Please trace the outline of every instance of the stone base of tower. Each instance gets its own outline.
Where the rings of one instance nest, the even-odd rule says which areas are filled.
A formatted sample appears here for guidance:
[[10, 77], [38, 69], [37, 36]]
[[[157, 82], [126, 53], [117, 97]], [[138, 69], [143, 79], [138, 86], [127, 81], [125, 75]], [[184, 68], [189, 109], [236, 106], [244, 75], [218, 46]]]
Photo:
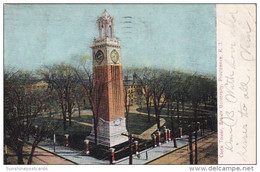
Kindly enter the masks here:
[[[97, 140], [98, 144], [109, 147], [112, 147], [128, 141], [128, 137], [122, 135], [122, 133], [127, 133], [126, 126], [126, 119], [122, 117], [119, 117], [113, 121], [106, 121], [101, 118], [99, 118], [97, 130]], [[95, 136], [94, 127], [92, 127], [92, 130], [89, 136], [87, 136], [87, 140], [88, 138], [91, 142], [95, 143]]]

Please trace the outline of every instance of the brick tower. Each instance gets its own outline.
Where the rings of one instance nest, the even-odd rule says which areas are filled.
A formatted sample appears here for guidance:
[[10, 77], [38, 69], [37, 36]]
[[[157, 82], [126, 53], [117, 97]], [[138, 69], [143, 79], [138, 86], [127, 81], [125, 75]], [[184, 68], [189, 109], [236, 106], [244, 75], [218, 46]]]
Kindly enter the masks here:
[[[105, 146], [112, 147], [127, 141], [129, 139], [120, 133], [127, 132], [124, 112], [124, 100], [122, 68], [121, 59], [120, 43], [118, 39], [114, 35], [114, 18], [110, 17], [106, 10], [102, 13], [102, 16], [97, 19], [98, 26], [99, 36], [96, 40], [95, 38], [92, 46], [93, 60], [94, 84], [94, 93], [95, 97], [94, 104], [94, 113], [97, 123], [97, 143]], [[93, 142], [95, 141], [95, 130], [93, 126], [90, 136], [87, 137]]]

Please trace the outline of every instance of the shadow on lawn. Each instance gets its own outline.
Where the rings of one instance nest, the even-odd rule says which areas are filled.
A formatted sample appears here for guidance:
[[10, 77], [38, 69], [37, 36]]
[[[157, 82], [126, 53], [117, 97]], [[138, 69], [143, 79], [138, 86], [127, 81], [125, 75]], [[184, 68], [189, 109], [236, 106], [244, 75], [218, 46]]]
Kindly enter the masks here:
[[149, 123], [147, 115], [133, 113], [129, 113], [129, 121], [127, 123], [127, 129], [129, 133], [137, 134], [141, 134], [142, 133], [151, 127], [156, 124], [156, 119], [155, 117], [151, 117], [151, 121]]

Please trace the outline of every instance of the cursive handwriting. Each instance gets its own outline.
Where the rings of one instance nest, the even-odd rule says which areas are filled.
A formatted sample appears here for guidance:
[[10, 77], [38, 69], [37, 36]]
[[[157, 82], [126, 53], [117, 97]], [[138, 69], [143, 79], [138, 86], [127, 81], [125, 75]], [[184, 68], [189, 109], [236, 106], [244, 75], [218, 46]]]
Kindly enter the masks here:
[[236, 11], [230, 12], [228, 14], [218, 18], [218, 22], [219, 21], [225, 25], [230, 27], [231, 29], [231, 33], [233, 37], [235, 37], [237, 32], [237, 26], [236, 28], [237, 18], [236, 16], [238, 13], [237, 9]]
[[236, 69], [235, 60], [235, 56], [236, 52], [235, 47], [236, 49], [236, 44], [237, 43], [233, 42], [231, 44], [231, 55], [229, 59], [225, 59], [225, 61], [233, 70]]
[[235, 84], [234, 71], [232, 71], [230, 75], [226, 76], [225, 77], [226, 81], [225, 79], [226, 83], [225, 81], [225, 87], [227, 91], [227, 94], [225, 94], [225, 98], [228, 102], [232, 103], [236, 103], [237, 102], [236, 97], [234, 92], [235, 90]]
[[241, 50], [240, 53], [241, 58], [246, 61], [254, 61], [255, 59], [253, 55], [248, 49], [248, 48], [243, 47], [243, 45], [240, 45]]
[[238, 110], [238, 114], [239, 112], [241, 116], [241, 118], [246, 117], [248, 117], [248, 114], [246, 105], [243, 103], [244, 104], [240, 104], [240, 110]]
[[229, 129], [229, 137], [228, 141], [225, 142], [225, 149], [229, 150], [229, 151], [233, 152], [233, 128], [237, 123], [237, 117], [235, 115], [234, 111], [229, 111], [231, 112], [226, 111], [226, 116], [222, 118], [222, 120], [223, 124], [227, 126]]
[[241, 147], [242, 148], [238, 150], [240, 151], [236, 153], [239, 155], [245, 162], [247, 158], [246, 154], [248, 149], [248, 143], [247, 138], [248, 140], [248, 133], [247, 135], [248, 130], [247, 128], [247, 124], [244, 124], [242, 130], [243, 135], [242, 138], [242, 142], [240, 143]]
[[253, 55], [250, 51], [252, 44], [252, 40], [251, 38], [252, 30], [250, 25], [247, 20], [245, 24], [240, 27], [243, 28], [243, 32], [241, 32], [245, 34], [241, 34], [241, 39], [240, 37], [241, 41], [240, 39], [241, 43], [240, 46], [241, 50], [240, 53], [240, 57], [245, 61], [253, 61], [255, 60], [254, 53]]
[[247, 81], [245, 82], [240, 82], [240, 88], [239, 86], [240, 89], [243, 93], [244, 98], [249, 99], [248, 90], [248, 85], [250, 81], [250, 76], [247, 75]]
[[237, 162], [236, 158], [242, 161], [248, 161], [252, 153], [251, 149], [251, 145], [249, 145], [250, 138], [248, 133], [252, 134], [251, 127], [249, 122], [252, 120], [250, 115], [252, 111], [250, 106], [253, 101], [251, 100], [253, 97], [251, 88], [255, 79], [252, 75], [255, 65], [251, 62], [255, 62], [256, 58], [255, 51], [256, 48], [255, 43], [256, 41], [255, 36], [256, 32], [254, 16], [249, 17], [245, 15], [245, 11], [240, 7], [226, 8], [226, 12], [218, 14], [218, 23], [220, 30], [227, 30], [225, 38], [221, 35], [219, 41], [224, 48], [223, 52], [218, 52], [221, 57], [219, 61], [223, 70], [223, 78], [219, 79], [220, 84], [219, 91], [220, 95], [218, 98], [223, 98], [223, 102], [226, 108], [221, 108], [219, 114], [220, 141], [219, 142], [220, 158], [227, 156], [225, 160], [229, 158], [228, 156], [234, 156], [234, 160], [229, 160], [232, 162]]

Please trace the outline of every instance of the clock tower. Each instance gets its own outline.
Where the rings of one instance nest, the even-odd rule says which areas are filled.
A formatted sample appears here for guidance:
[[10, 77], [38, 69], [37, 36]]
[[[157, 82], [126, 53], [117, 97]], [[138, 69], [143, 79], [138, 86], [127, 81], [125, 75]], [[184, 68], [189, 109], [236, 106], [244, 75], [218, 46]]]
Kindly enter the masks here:
[[[119, 39], [115, 37], [114, 32], [114, 18], [109, 15], [105, 9], [102, 16], [97, 19], [98, 29], [98, 38], [94, 40], [92, 47], [93, 64], [94, 82], [94, 95], [93, 110], [97, 125], [97, 143], [105, 146], [112, 147], [127, 141], [129, 139], [125, 136], [120, 133], [127, 132], [126, 127], [126, 121], [124, 113], [124, 103], [123, 80], [121, 58], [120, 43]], [[87, 137], [93, 142], [95, 141], [95, 130], [93, 126], [90, 136]], [[93, 120], [93, 124], [96, 122]]]

